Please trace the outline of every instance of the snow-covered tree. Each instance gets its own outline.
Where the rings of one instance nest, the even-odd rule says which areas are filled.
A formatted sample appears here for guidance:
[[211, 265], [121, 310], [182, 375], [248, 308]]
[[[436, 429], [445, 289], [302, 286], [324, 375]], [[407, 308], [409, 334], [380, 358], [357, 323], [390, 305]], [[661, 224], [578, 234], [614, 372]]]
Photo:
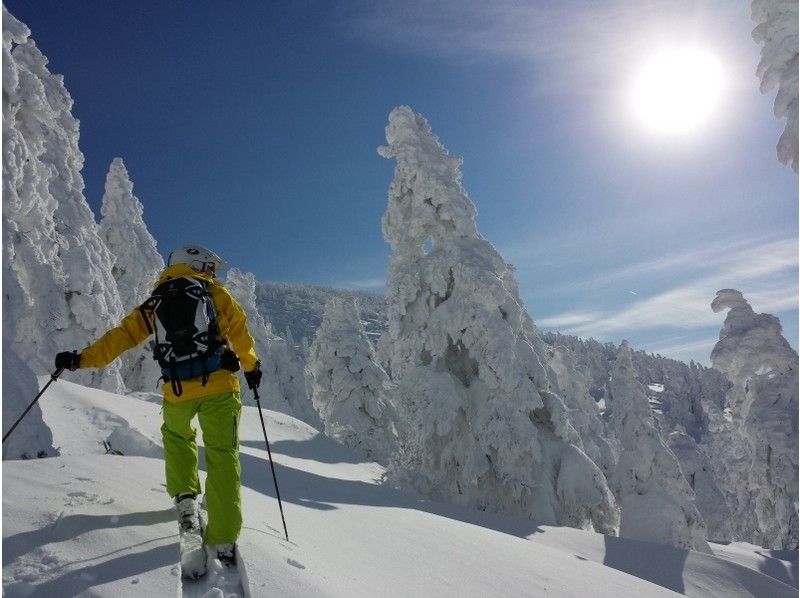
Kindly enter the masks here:
[[[3, 283], [4, 337], [23, 362], [38, 375], [52, 371], [54, 355], [60, 350], [81, 349], [119, 321], [123, 310], [111, 272], [113, 258], [98, 234], [96, 221], [83, 195], [84, 184], [80, 173], [84, 158], [78, 147], [78, 122], [71, 113], [72, 101], [61, 76], [51, 74], [47, 68], [47, 61], [31, 38], [29, 29], [3, 7]], [[117, 363], [101, 370], [87, 370], [67, 374], [70, 380], [118, 392], [124, 389]], [[15, 397], [4, 396], [4, 402], [18, 401]]]
[[297, 351], [291, 330], [287, 330], [285, 337], [275, 335], [270, 341], [267, 361], [265, 365], [265, 377], [270, 376], [275, 379], [286, 402], [291, 406], [293, 415], [317, 429], [322, 430], [323, 424], [311, 400], [310, 386], [306, 378], [304, 361]]
[[646, 392], [636, 378], [629, 346], [624, 340], [612, 369], [609, 389], [614, 408], [613, 418], [616, 435], [623, 449], [610, 483], [618, 497], [621, 513], [619, 537], [669, 544], [686, 549], [709, 552], [704, 522], [694, 503], [695, 496], [683, 475], [676, 457], [664, 443], [655, 425]]
[[774, 116], [786, 119], [786, 125], [777, 145], [777, 153], [780, 161], [798, 171], [798, 0], [752, 0], [752, 19], [758, 23], [752, 33], [754, 40], [762, 45], [761, 58], [757, 68], [757, 75], [761, 81], [760, 89], [762, 93], [767, 93], [777, 87], [778, 90], [774, 105]]
[[386, 464], [395, 447], [395, 437], [391, 428], [393, 417], [390, 406], [385, 396], [385, 388], [389, 381], [386, 372], [374, 361], [374, 351], [361, 321], [358, 308], [352, 300], [333, 298], [326, 307], [324, 317], [311, 345], [306, 365], [312, 382], [312, 401], [324, 424], [326, 435], [357, 451], [366, 458]]
[[432, 498], [452, 501], [482, 509], [526, 515], [541, 522], [614, 531], [618, 514], [603, 473], [581, 449], [581, 438], [570, 422], [563, 400], [551, 390], [540, 339], [527, 337], [535, 333], [518, 295], [512, 269], [475, 228], [475, 207], [461, 185], [460, 158], [450, 156], [432, 133], [427, 121], [407, 107], [393, 109], [386, 132], [387, 144], [378, 152], [397, 161], [383, 223], [384, 236], [391, 247], [388, 289], [388, 333], [383, 345], [396, 386], [391, 399], [398, 412], [399, 450], [389, 469], [390, 480]]
[[[157, 249], [156, 242], [143, 220], [143, 206], [133, 192], [133, 186], [122, 158], [116, 158], [112, 161], [105, 183], [105, 191], [102, 201], [99, 232], [114, 258], [112, 273], [117, 284], [124, 313], [128, 313], [150, 296], [157, 278], [164, 267], [164, 261]], [[157, 362], [153, 358], [150, 342], [124, 353], [121, 359], [121, 369], [124, 382], [129, 391], [154, 391], [157, 387], [157, 382], [162, 374]]]
[[[3, 334], [2, 359], [3, 376], [2, 381], [2, 390], [3, 402], [2, 417], [4, 424], [3, 432], [6, 433], [20, 416], [39, 391], [37, 379], [30, 367], [19, 357], [6, 336]], [[13, 459], [52, 456], [59, 452], [53, 447], [52, 433], [42, 419], [41, 409], [37, 403], [19, 424], [2, 448], [2, 459]]]
[[597, 403], [589, 394], [590, 379], [579, 367], [574, 353], [565, 346], [551, 347], [548, 366], [556, 376], [558, 391], [569, 411], [570, 420], [582, 439], [584, 451], [603, 472], [608, 477], [612, 472], [617, 459], [607, 439], [612, 435], [607, 430]]
[[733, 495], [733, 533], [735, 539], [749, 541], [771, 548], [796, 549], [798, 545], [798, 356], [782, 335], [780, 321], [770, 314], [757, 314], [738, 290], [726, 289], [718, 292], [712, 303], [714, 312], [729, 310], [718, 341], [711, 354], [712, 366], [726, 374], [732, 384], [728, 396], [727, 406], [730, 423], [730, 435], [734, 440], [721, 456], [730, 465], [728, 488]]
[[695, 495], [695, 505], [703, 518], [709, 539], [718, 542], [726, 542], [731, 540], [731, 534], [730, 524], [731, 514], [724, 495], [718, 485], [711, 459], [704, 447], [698, 444], [692, 436], [680, 430], [669, 433], [667, 445], [677, 458], [683, 475]]
[[[287, 341], [273, 333], [271, 324], [261, 315], [256, 305], [256, 283], [254, 275], [233, 268], [228, 271], [225, 282], [226, 287], [242, 306], [247, 317], [248, 328], [256, 343], [256, 351], [262, 362], [262, 384], [259, 390], [262, 406], [291, 415], [317, 428], [321, 427], [320, 420], [313, 408], [307, 391], [302, 362], [291, 352], [287, 350]], [[240, 381], [243, 389], [247, 388], [241, 375]]]

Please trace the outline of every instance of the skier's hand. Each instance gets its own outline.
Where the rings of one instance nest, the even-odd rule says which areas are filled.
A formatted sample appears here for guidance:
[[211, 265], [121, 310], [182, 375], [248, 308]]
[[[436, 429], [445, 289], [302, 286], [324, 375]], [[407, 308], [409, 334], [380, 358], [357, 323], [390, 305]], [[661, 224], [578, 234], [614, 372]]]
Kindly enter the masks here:
[[245, 379], [250, 389], [254, 390], [259, 387], [262, 376], [262, 373], [260, 369], [260, 361], [258, 361], [253, 369], [244, 373]]
[[71, 352], [61, 352], [56, 355], [55, 364], [56, 369], [66, 369], [74, 371], [80, 368], [80, 354], [76, 351]]

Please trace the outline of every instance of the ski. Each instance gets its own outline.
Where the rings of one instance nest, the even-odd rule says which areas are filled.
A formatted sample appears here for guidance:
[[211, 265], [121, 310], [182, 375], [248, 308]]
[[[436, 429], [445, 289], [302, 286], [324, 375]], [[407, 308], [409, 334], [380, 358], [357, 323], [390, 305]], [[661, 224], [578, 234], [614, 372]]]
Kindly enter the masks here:
[[180, 531], [180, 558], [182, 578], [191, 580], [198, 579], [204, 576], [207, 570], [207, 556], [205, 546], [203, 540], [203, 521], [200, 517], [200, 525], [197, 527]]

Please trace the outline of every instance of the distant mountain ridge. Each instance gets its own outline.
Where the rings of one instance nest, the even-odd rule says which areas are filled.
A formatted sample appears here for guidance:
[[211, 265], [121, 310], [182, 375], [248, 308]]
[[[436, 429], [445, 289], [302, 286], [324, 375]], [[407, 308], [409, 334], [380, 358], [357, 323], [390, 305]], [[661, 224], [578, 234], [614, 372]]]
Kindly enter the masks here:
[[256, 283], [256, 306], [267, 322], [271, 323], [273, 332], [285, 337], [291, 335], [294, 342], [302, 347], [311, 342], [322, 320], [326, 303], [332, 298], [337, 297], [356, 301], [360, 308], [361, 318], [367, 333], [374, 344], [387, 328], [386, 299], [382, 294], [345, 290], [307, 284], [265, 281]]

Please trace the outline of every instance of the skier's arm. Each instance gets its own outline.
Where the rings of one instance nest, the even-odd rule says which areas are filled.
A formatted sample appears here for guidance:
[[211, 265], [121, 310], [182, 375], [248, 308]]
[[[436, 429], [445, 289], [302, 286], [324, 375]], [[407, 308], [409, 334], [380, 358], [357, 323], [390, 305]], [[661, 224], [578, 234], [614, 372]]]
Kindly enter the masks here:
[[228, 342], [231, 348], [237, 355], [245, 372], [253, 370], [258, 362], [258, 358], [255, 351], [255, 343], [247, 327], [246, 314], [239, 304], [223, 286], [215, 285], [212, 292], [212, 296], [216, 307], [220, 333]]
[[151, 334], [151, 330], [138, 307], [123, 319], [120, 325], [106, 332], [102, 337], [86, 348], [80, 354], [80, 368], [95, 367], [105, 367], [125, 351], [142, 343]]

